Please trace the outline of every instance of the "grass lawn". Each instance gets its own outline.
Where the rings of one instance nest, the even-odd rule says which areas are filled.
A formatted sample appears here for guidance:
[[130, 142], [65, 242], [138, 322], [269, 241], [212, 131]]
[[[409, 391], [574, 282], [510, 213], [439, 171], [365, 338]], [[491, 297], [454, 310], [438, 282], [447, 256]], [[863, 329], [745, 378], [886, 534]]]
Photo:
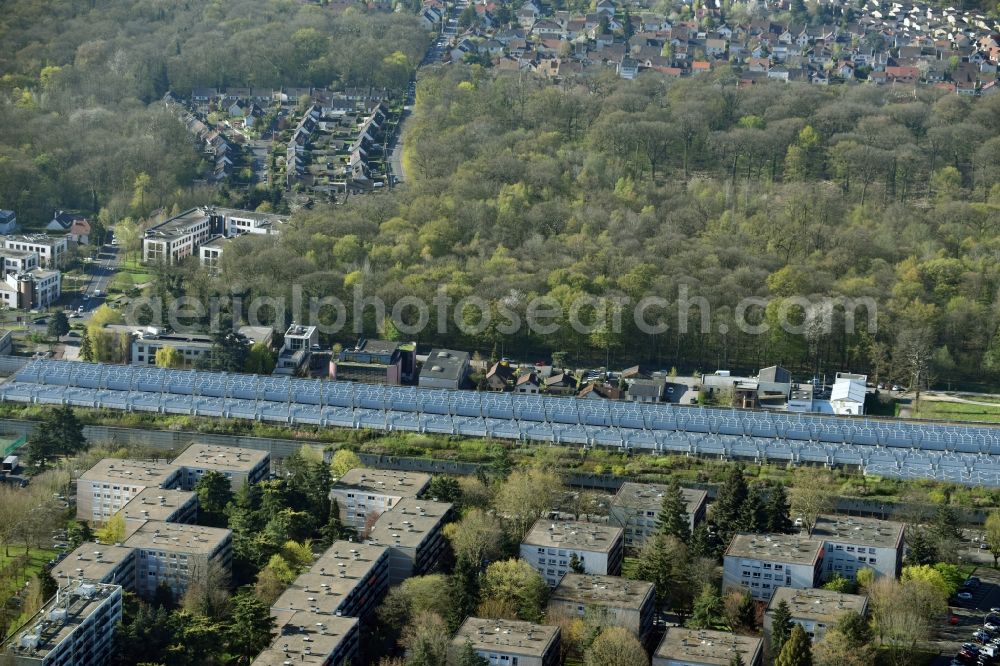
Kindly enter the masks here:
[[922, 418], [952, 421], [972, 421], [996, 423], [1000, 423], [1000, 404], [992, 406], [943, 401], [922, 400], [918, 408], [913, 411], [914, 415]]
[[[29, 560], [23, 570], [17, 570], [9, 580], [6, 576], [0, 576], [0, 603], [4, 602], [21, 588], [30, 578], [38, 573], [47, 562], [55, 556], [57, 551], [50, 549], [29, 549]], [[24, 554], [24, 547], [12, 545], [9, 550], [9, 557], [0, 549], [0, 572], [5, 572], [8, 566], [19, 556]]]

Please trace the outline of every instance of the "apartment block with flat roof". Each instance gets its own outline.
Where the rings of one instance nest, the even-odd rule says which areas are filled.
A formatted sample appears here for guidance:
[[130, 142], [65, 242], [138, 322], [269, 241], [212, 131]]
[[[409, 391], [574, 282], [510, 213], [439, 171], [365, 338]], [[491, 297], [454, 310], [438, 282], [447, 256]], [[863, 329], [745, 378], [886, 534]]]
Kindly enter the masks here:
[[769, 637], [772, 630], [773, 614], [779, 603], [783, 601], [788, 605], [793, 622], [800, 624], [813, 641], [821, 640], [828, 629], [834, 627], [842, 616], [852, 611], [864, 617], [868, 609], [868, 599], [866, 595], [847, 594], [819, 588], [799, 589], [781, 587], [775, 591], [767, 607], [764, 619], [764, 634]]
[[776, 588], [785, 587], [804, 589], [813, 587], [819, 582], [824, 554], [823, 543], [805, 536], [780, 534], [761, 535], [751, 534], [737, 534], [733, 538], [724, 556], [723, 589], [749, 590], [754, 599], [769, 600]]
[[398, 501], [393, 508], [382, 513], [368, 534], [367, 543], [387, 547], [389, 551], [389, 586], [397, 585], [407, 578], [432, 572], [447, 547], [442, 528], [452, 517], [452, 504], [404, 497]]
[[364, 618], [372, 614], [388, 590], [389, 582], [389, 551], [387, 547], [336, 540], [307, 571], [298, 576], [273, 604], [271, 609], [285, 611], [297, 611], [306, 610], [316, 614]]
[[14, 666], [104, 666], [111, 663], [113, 648], [113, 634], [122, 617], [122, 586], [85, 581], [66, 586], [12, 635], [0, 650], [0, 662]]
[[146, 488], [172, 489], [180, 484], [180, 468], [172, 464], [158, 461], [147, 461], [107, 458], [101, 460], [79, 478], [77, 485], [77, 504], [76, 515], [77, 519], [96, 523], [103, 523], [120, 510], [137, 495]]
[[165, 522], [188, 523], [194, 523], [197, 518], [198, 499], [194, 492], [174, 489], [146, 488], [136, 495], [125, 505], [121, 511], [125, 519], [127, 532], [131, 534], [146, 522], [151, 520]]
[[51, 569], [51, 575], [61, 588], [82, 580], [121, 585], [125, 590], [133, 590], [135, 585], [134, 552], [132, 548], [118, 545], [99, 544], [95, 542], [85, 542], [71, 552]]
[[245, 483], [256, 483], [267, 478], [270, 471], [270, 456], [268, 452], [254, 449], [194, 443], [174, 459], [173, 464], [182, 469], [182, 486], [186, 489], [193, 489], [203, 474], [208, 471], [216, 471], [225, 475], [230, 481], [231, 487], [235, 491]]
[[869, 518], [828, 515], [819, 515], [811, 533], [812, 539], [823, 540], [825, 550], [824, 563], [821, 579], [825, 581], [838, 574], [850, 580], [856, 579], [857, 571], [864, 568], [873, 569], [877, 576], [897, 577], [901, 574], [905, 525], [903, 523]]
[[272, 610], [272, 615], [276, 616], [277, 635], [268, 647], [255, 658], [250, 666], [287, 666], [293, 664], [297, 666], [350, 666], [355, 663], [359, 648], [359, 622], [357, 618], [340, 617], [314, 614], [306, 611], [285, 612]]
[[167, 582], [177, 599], [183, 595], [192, 579], [205, 579], [217, 570], [219, 574], [228, 577], [232, 568], [232, 532], [227, 529], [154, 521], [148, 521], [127, 538], [123, 545], [135, 549], [136, 591], [139, 595], [147, 598], [151, 597], [160, 581]]
[[653, 656], [652, 666], [727, 666], [732, 663], [734, 655], [739, 655], [745, 666], [760, 666], [763, 659], [763, 639], [753, 636], [746, 636], [720, 631], [687, 629], [680, 627], [668, 627]]
[[430, 475], [423, 473], [383, 470], [368, 468], [353, 468], [335, 481], [330, 492], [331, 499], [337, 501], [342, 522], [360, 531], [364, 530], [367, 521], [372, 522], [383, 512], [393, 507], [402, 499], [419, 497], [426, 489], [431, 479]]
[[603, 625], [624, 627], [645, 642], [653, 627], [655, 599], [655, 591], [652, 583], [610, 576], [567, 573], [551, 593], [547, 609], [550, 617], [554, 614], [561, 614], [568, 617], [583, 617], [589, 612], [597, 612], [604, 615]]
[[[625, 546], [641, 547], [655, 532], [658, 518], [667, 486], [659, 484], [646, 484], [625, 482], [613, 498], [609, 512], [609, 523], [623, 528]], [[687, 507], [689, 527], [693, 532], [695, 526], [704, 519], [707, 502], [707, 491], [697, 489], [681, 488]]]
[[623, 557], [623, 529], [614, 526], [575, 521], [554, 521], [540, 518], [532, 527], [522, 541], [520, 548], [520, 557], [530, 563], [546, 580], [551, 587], [555, 587], [563, 576], [569, 572], [573, 556], [579, 559], [585, 573], [616, 576], [620, 574]]
[[471, 642], [473, 649], [492, 666], [554, 666], [560, 662], [560, 628], [553, 626], [541, 625], [522, 621], [468, 617], [456, 633], [451, 642], [450, 651], [455, 658], [467, 643]]

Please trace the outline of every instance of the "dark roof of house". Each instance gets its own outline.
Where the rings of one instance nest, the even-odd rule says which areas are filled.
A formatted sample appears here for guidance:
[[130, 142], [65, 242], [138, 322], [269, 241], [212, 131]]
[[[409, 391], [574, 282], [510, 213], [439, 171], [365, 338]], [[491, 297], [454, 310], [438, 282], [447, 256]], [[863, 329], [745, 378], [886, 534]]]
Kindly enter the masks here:
[[763, 369], [759, 372], [758, 379], [759, 382], [779, 383], [791, 383], [791, 375], [789, 371], [779, 366], [774, 365]]
[[645, 397], [660, 397], [663, 393], [665, 384], [661, 381], [655, 380], [638, 379], [633, 381], [628, 388], [627, 392], [630, 396]]

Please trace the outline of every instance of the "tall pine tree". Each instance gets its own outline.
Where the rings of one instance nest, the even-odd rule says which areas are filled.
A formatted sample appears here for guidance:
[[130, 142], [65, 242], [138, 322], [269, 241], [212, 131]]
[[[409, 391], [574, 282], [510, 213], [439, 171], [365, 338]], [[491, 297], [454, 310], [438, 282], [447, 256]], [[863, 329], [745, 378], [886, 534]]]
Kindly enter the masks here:
[[746, 498], [741, 509], [739, 525], [739, 531], [743, 532], [760, 533], [766, 531], [767, 521], [767, 517], [765, 507], [765, 499], [761, 485], [762, 484], [756, 483], [749, 487]]
[[479, 602], [479, 577], [475, 566], [466, 557], [459, 557], [455, 565], [454, 571], [449, 580], [451, 601], [446, 618], [450, 632], [455, 633], [468, 616], [473, 614]]
[[728, 544], [734, 534], [739, 530], [743, 507], [748, 495], [748, 490], [742, 465], [732, 465], [728, 470], [723, 483], [720, 487], [715, 501], [713, 514], [719, 535], [724, 545]]
[[774, 662], [775, 666], [812, 666], [811, 642], [802, 625], [796, 623], [793, 627], [778, 656]]
[[682, 488], [672, 479], [665, 489], [659, 513], [656, 520], [656, 530], [658, 534], [673, 536], [685, 543], [689, 543], [691, 536], [687, 507]]
[[785, 533], [791, 530], [792, 524], [789, 517], [790, 509], [787, 494], [783, 484], [777, 483], [771, 487], [765, 509], [766, 515], [766, 528], [768, 532], [775, 533]]
[[781, 600], [777, 606], [772, 616], [771, 647], [771, 653], [775, 657], [781, 653], [784, 643], [788, 640], [792, 627], [790, 608], [785, 600]]

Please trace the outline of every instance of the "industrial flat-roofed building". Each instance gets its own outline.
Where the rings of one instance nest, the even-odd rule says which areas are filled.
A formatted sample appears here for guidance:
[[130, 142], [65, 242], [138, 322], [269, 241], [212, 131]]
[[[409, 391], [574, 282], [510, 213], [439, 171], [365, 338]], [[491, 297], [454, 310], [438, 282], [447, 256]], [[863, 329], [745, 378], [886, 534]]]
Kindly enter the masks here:
[[211, 218], [206, 209], [200, 208], [192, 208], [152, 227], [146, 231], [142, 243], [142, 262], [174, 264], [188, 256], [192, 256], [200, 245], [211, 236]]
[[353, 468], [334, 482], [330, 492], [331, 499], [338, 502], [341, 519], [344, 524], [362, 531], [370, 517], [372, 521], [383, 512], [395, 506], [401, 499], [418, 497], [425, 491], [431, 480], [430, 475], [424, 473], [383, 470], [368, 468]]
[[126, 522], [126, 529], [128, 533], [132, 533], [140, 526], [150, 520], [166, 522], [187, 523], [196, 522], [198, 502], [195, 492], [174, 489], [146, 488], [133, 497], [121, 510]]
[[652, 666], [728, 666], [732, 661], [734, 654], [738, 654], [746, 666], [758, 666], [762, 663], [763, 645], [762, 639], [754, 636], [745, 636], [721, 631], [688, 629], [680, 627], [668, 627], [653, 656]]
[[50, 600], [5, 643], [0, 651], [0, 662], [14, 666], [104, 666], [111, 663], [113, 634], [122, 617], [122, 587], [86, 581], [67, 586]]
[[492, 665], [517, 666], [554, 666], [560, 662], [560, 631], [558, 627], [514, 620], [468, 617], [458, 630], [452, 640], [450, 650], [456, 656], [469, 641], [477, 653]]
[[387, 547], [336, 540], [307, 571], [297, 577], [272, 605], [273, 610], [292, 611], [306, 610], [319, 614], [364, 618], [370, 615], [381, 601], [388, 589], [389, 575], [389, 551]]
[[540, 518], [532, 527], [522, 541], [520, 548], [520, 557], [532, 565], [546, 580], [551, 587], [555, 587], [563, 576], [569, 572], [572, 556], [576, 555], [587, 574], [620, 575], [623, 556], [623, 529], [614, 526], [575, 521], [553, 521]]
[[354, 618], [321, 615], [305, 611], [285, 612], [272, 610], [272, 614], [276, 617], [277, 635], [269, 646], [252, 661], [250, 666], [285, 666], [289, 664], [308, 666], [350, 666], [357, 656], [359, 643], [359, 620]]
[[755, 599], [769, 600], [775, 589], [783, 586], [804, 589], [813, 587], [819, 582], [824, 552], [823, 543], [805, 536], [778, 534], [763, 535], [737, 534], [733, 538], [724, 556], [723, 589], [748, 590]]
[[898, 577], [901, 571], [905, 527], [903, 523], [869, 518], [826, 515], [819, 515], [811, 533], [811, 538], [823, 541], [825, 550], [822, 580], [827, 580], [837, 574], [851, 580], [856, 579], [857, 571], [864, 568], [873, 569], [877, 576]]
[[99, 544], [95, 542], [84, 542], [53, 567], [50, 574], [61, 588], [73, 582], [83, 580], [120, 585], [127, 590], [133, 590], [135, 585], [134, 552], [132, 548], [117, 545]]
[[[661, 508], [664, 494], [668, 487], [661, 484], [648, 484], [625, 482], [621, 487], [611, 502], [609, 513], [609, 523], [624, 528], [624, 545], [638, 547], [645, 543], [646, 539], [654, 535], [656, 530], [656, 524]], [[695, 526], [704, 519], [707, 502], [707, 491], [696, 489], [682, 488], [682, 493], [687, 505], [689, 528], [693, 531]]]
[[407, 578], [425, 574], [433, 570], [446, 548], [446, 542], [442, 529], [452, 514], [452, 504], [411, 498], [404, 498], [399, 500], [393, 508], [384, 512], [373, 525], [367, 539], [368, 544], [389, 547], [389, 586], [397, 585]]
[[780, 587], [774, 593], [768, 605], [764, 620], [764, 636], [770, 636], [774, 611], [780, 602], [784, 601], [788, 606], [791, 616], [791, 621], [800, 624], [813, 641], [821, 640], [828, 629], [834, 627], [844, 614], [853, 611], [864, 617], [867, 613], [868, 599], [866, 595], [847, 594], [819, 588], [799, 589]]
[[610, 576], [567, 573], [550, 595], [547, 609], [550, 617], [556, 612], [568, 617], [582, 617], [592, 608], [606, 613], [604, 624], [626, 628], [644, 642], [653, 628], [655, 597], [653, 583]]
[[101, 460], [82, 475], [77, 483], [77, 504], [76, 519], [99, 523], [105, 522], [125, 506], [134, 497], [147, 488], [157, 488], [168, 489], [178, 486], [180, 482], [180, 468], [172, 464], [156, 461], [146, 461], [123, 459], [107, 458]]
[[221, 574], [228, 576], [232, 568], [232, 532], [227, 529], [154, 521], [148, 521], [127, 538], [124, 545], [135, 550], [136, 593], [149, 599], [160, 581], [167, 583], [177, 599], [184, 594], [191, 579], [203, 579], [209, 575], [210, 568], [217, 568]]
[[330, 378], [335, 380], [397, 385], [412, 381], [415, 371], [415, 346], [411, 343], [401, 343], [391, 341], [360, 339], [353, 348], [343, 349], [330, 364]]
[[266, 478], [270, 470], [270, 456], [268, 452], [254, 449], [203, 444], [191, 444], [172, 463], [182, 469], [182, 486], [186, 489], [192, 489], [206, 471], [218, 471], [227, 477], [233, 490], [237, 490], [245, 483], [256, 483]]
[[420, 372], [419, 379], [419, 386], [427, 388], [454, 389], [462, 388], [469, 370], [470, 356], [469, 352], [443, 349], [432, 349]]

